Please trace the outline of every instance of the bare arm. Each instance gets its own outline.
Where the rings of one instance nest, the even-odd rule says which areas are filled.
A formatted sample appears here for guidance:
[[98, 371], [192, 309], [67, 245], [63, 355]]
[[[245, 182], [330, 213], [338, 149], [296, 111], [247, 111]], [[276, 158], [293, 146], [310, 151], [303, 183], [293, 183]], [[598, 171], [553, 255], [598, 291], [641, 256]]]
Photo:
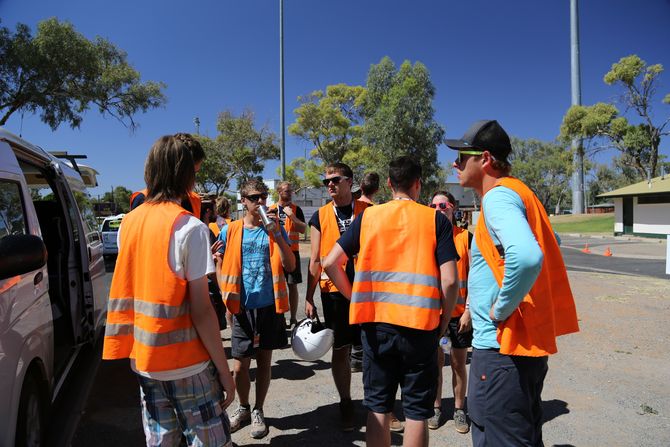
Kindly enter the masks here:
[[304, 234], [307, 228], [307, 224], [299, 219], [292, 210], [290, 206], [286, 206], [283, 210], [287, 217], [291, 220], [296, 231], [302, 234]]
[[208, 352], [219, 374], [219, 379], [224, 389], [225, 393], [224, 408], [231, 404], [235, 396], [235, 385], [228, 364], [227, 359], [220, 336], [219, 325], [209, 297], [207, 281], [207, 276], [188, 282], [188, 287], [190, 299], [191, 319], [201, 341]]
[[322, 265], [329, 277], [341, 294], [348, 299], [351, 300], [352, 285], [347, 276], [345, 270], [341, 267], [348, 261], [348, 257], [340, 245], [336, 243], [324, 260]]
[[313, 226], [310, 233], [311, 247], [310, 260], [308, 270], [308, 277], [306, 294], [305, 299], [305, 313], [308, 318], [314, 318], [316, 315], [316, 309], [313, 298], [317, 286], [318, 286], [321, 273], [320, 254], [320, 231]]
[[457, 299], [458, 291], [458, 275], [455, 260], [452, 260], [440, 265], [441, 287], [442, 294], [441, 299], [441, 303], [442, 311], [440, 325], [440, 335], [443, 335], [446, 331], [449, 320]]

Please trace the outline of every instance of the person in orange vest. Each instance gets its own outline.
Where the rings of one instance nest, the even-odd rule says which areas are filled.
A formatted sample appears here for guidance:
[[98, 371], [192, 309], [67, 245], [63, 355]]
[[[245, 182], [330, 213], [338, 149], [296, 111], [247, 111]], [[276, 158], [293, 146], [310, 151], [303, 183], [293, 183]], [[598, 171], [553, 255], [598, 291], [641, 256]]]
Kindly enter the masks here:
[[469, 377], [468, 408], [472, 424], [472, 436], [474, 446], [523, 445], [542, 446], [542, 421], [541, 394], [548, 369], [548, 356], [557, 352], [556, 337], [579, 331], [574, 300], [559, 247], [544, 208], [533, 192], [522, 182], [510, 175], [511, 165], [508, 158], [512, 151], [509, 136], [496, 120], [482, 120], [474, 123], [460, 140], [445, 140], [446, 145], [459, 152], [453, 166], [456, 170], [460, 185], [472, 188], [482, 198], [481, 214], [476, 224], [475, 237], [471, 247], [471, 264], [468, 279], [468, 293], [473, 325], [473, 351]]
[[292, 251], [295, 257], [295, 269], [291, 272], [285, 272], [289, 292], [290, 314], [289, 327], [297, 325], [298, 291], [298, 284], [302, 283], [302, 276], [299, 249], [299, 242], [300, 234], [304, 234], [307, 228], [303, 211], [301, 208], [292, 202], [293, 189], [291, 183], [283, 180], [277, 186], [277, 192], [279, 195], [279, 199], [278, 203], [271, 206], [270, 209], [277, 209], [279, 220], [281, 224], [285, 229], [289, 237]]
[[[421, 189], [421, 168], [412, 157], [404, 156], [392, 161], [389, 166], [388, 184], [394, 197], [388, 203], [367, 208], [358, 216], [349, 229], [338, 241], [323, 262], [323, 267], [335, 285], [346, 298], [351, 300], [350, 323], [362, 325], [364, 405], [368, 410], [366, 433], [367, 447], [390, 446], [390, 423], [397, 387], [401, 386], [405, 419], [404, 446], [428, 446], [427, 420], [435, 414], [433, 409], [438, 371], [436, 349], [440, 337], [445, 331], [458, 294], [456, 262], [458, 258], [454, 244], [451, 224], [445, 216], [424, 205], [416, 203]], [[358, 258], [353, 286], [341, 265], [357, 254]]]
[[[178, 133], [173, 136], [178, 139], [190, 149], [193, 158], [195, 174], [199, 171], [202, 164], [205, 158], [205, 153], [199, 141], [191, 135], [187, 133]], [[192, 190], [188, 192], [187, 196], [182, 199], [181, 206], [199, 219], [201, 216], [201, 197]], [[134, 209], [146, 201], [147, 189], [143, 189], [132, 193], [130, 199], [130, 210]]]
[[220, 338], [219, 327], [208, 293], [207, 274], [214, 271], [207, 227], [197, 218], [183, 209], [179, 204], [192, 188], [195, 180], [195, 172], [191, 153], [186, 145], [174, 136], [163, 136], [156, 141], [150, 151], [145, 166], [146, 204], [126, 214], [119, 232], [119, 252], [111, 285], [102, 359], [110, 360], [130, 358], [130, 366], [138, 377], [141, 394], [142, 417], [147, 446], [179, 445], [183, 435], [188, 445], [211, 445], [232, 446], [229, 421], [225, 411], [234, 398], [235, 387]]
[[209, 225], [210, 230], [213, 232], [217, 238], [223, 227], [231, 222], [230, 215], [230, 211], [231, 205], [229, 200], [224, 196], [219, 196], [215, 202], [215, 208], [216, 218], [215, 222], [211, 222]]
[[[353, 183], [353, 173], [350, 167], [343, 163], [332, 163], [326, 167], [323, 183], [332, 199], [330, 203], [323, 206], [312, 216], [309, 223], [310, 227], [311, 251], [306, 295], [305, 312], [308, 318], [315, 318], [318, 311], [313, 298], [316, 287], [320, 286], [322, 307], [326, 326], [334, 331], [334, 343], [332, 352], [331, 365], [334, 382], [339, 395], [340, 427], [343, 431], [354, 431], [354, 409], [350, 391], [351, 377], [350, 354], [352, 344], [360, 344], [360, 329], [358, 325], [349, 325], [349, 301], [338, 290], [322, 269], [321, 262], [333, 247], [338, 239], [349, 227], [354, 219], [368, 204], [354, 200], [351, 190]], [[354, 267], [353, 260], [345, 263], [347, 272], [353, 281]]]
[[[469, 249], [473, 234], [457, 226], [454, 215], [457, 207], [456, 201], [453, 195], [447, 191], [436, 191], [433, 196], [429, 206], [445, 216], [452, 223], [454, 243], [459, 257], [457, 264], [459, 280], [459, 291], [457, 301], [451, 316], [446, 335], [450, 340], [450, 364], [452, 372], [452, 388], [454, 399], [454, 411], [453, 418], [456, 431], [463, 434], [469, 432], [469, 427], [465, 410], [465, 401], [467, 385], [467, 372], [466, 368], [467, 352], [471, 346], [472, 338], [472, 330], [471, 319], [467, 297], [467, 281], [470, 259]], [[435, 404], [435, 415], [428, 420], [428, 429], [438, 429], [441, 420], [442, 370], [445, 359], [445, 352], [441, 349], [437, 349], [438, 355], [439, 374]]]
[[[217, 278], [226, 307], [233, 316], [231, 338], [234, 376], [240, 404], [231, 416], [231, 431], [235, 432], [244, 424], [251, 422], [251, 437], [258, 439], [267, 435], [268, 427], [265, 421], [263, 408], [271, 380], [272, 351], [288, 345], [283, 313], [289, 310], [288, 294], [283, 271], [293, 271], [295, 259], [290, 247], [288, 237], [276, 220], [276, 212], [267, 211], [270, 222], [267, 227], [263, 224], [259, 208], [264, 205], [268, 196], [268, 188], [261, 180], [253, 179], [245, 182], [240, 189], [241, 200], [246, 212], [243, 219], [231, 222], [219, 236], [223, 258], [217, 265]], [[253, 355], [256, 359], [255, 407], [251, 408], [249, 401], [250, 382], [249, 369]]]

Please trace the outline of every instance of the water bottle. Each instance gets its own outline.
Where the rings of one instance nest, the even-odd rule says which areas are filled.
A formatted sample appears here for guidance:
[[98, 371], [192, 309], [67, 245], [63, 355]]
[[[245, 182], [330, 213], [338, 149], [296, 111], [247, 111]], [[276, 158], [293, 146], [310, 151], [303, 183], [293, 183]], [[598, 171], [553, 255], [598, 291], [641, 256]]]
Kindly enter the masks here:
[[269, 233], [270, 232], [274, 232], [276, 228], [276, 222], [268, 217], [267, 212], [267, 210], [265, 206], [260, 206], [259, 209], [259, 214], [260, 214], [263, 225]]
[[439, 345], [442, 350], [446, 355], [450, 354], [451, 345], [450, 338], [446, 336], [442, 336], [439, 341]]

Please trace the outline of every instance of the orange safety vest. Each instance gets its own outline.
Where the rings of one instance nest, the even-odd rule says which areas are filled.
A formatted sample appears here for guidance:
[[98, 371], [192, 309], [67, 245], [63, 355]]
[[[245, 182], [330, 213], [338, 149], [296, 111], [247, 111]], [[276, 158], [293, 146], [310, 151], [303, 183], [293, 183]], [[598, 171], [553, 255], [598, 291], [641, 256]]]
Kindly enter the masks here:
[[382, 205], [377, 205], [366, 210], [362, 217], [358, 258], [350, 306], [350, 324], [374, 322], [385, 323], [422, 330], [433, 330], [439, 325], [441, 309], [440, 271], [435, 258], [436, 242], [435, 210], [408, 200], [394, 200]]
[[470, 260], [469, 257], [469, 232], [462, 228], [453, 225], [453, 236], [455, 247], [460, 259], [457, 263], [458, 280], [459, 290], [456, 304], [451, 316], [453, 318], [460, 317], [464, 312], [468, 293], [467, 284]]
[[[337, 221], [334, 201], [323, 206], [318, 210], [320, 229], [320, 258], [322, 262], [340, 238], [339, 226]], [[337, 288], [323, 271], [320, 281], [320, 288], [323, 293], [338, 292]], [[353, 206], [353, 211], [352, 220], [370, 205], [365, 202], [355, 200]], [[342, 264], [342, 269], [346, 268], [346, 264]]]
[[[290, 243], [291, 250], [295, 252], [299, 250], [299, 241], [300, 233], [294, 227], [294, 222], [287, 216], [285, 220], [284, 228], [288, 235]], [[290, 207], [295, 215], [297, 208], [295, 204], [291, 203]], [[274, 204], [269, 207], [269, 209], [277, 209], [279, 204]]]
[[[189, 199], [193, 213], [192, 213], [196, 218], [200, 219], [201, 207], [201, 199], [199, 195], [192, 191], [188, 193]], [[130, 199], [130, 205], [132, 210], [132, 204], [136, 197], [141, 194], [146, 198], [148, 194], [148, 190], [146, 188], [132, 193]]]
[[208, 224], [209, 229], [211, 230], [215, 237], [218, 237], [220, 233], [221, 229], [219, 227], [216, 223], [217, 222], [212, 222]]
[[[525, 207], [528, 223], [544, 255], [541, 272], [533, 286], [515, 311], [503, 322], [498, 325], [497, 337], [501, 354], [537, 357], [557, 353], [556, 337], [562, 335], [579, 331], [576, 309], [567, 274], [557, 241], [544, 208], [533, 192], [521, 181], [511, 176], [498, 179], [494, 187], [502, 186], [511, 189], [519, 195]], [[484, 219], [480, 219], [476, 229], [477, 246], [501, 288], [505, 265], [487, 229]]]
[[[239, 219], [228, 225], [225, 253], [221, 267], [217, 272], [217, 279], [225, 305], [231, 313], [235, 314], [239, 313], [241, 308], [240, 304], [242, 261], [242, 250], [243, 220]], [[283, 313], [289, 310], [288, 293], [281, 260], [280, 249], [273, 234], [269, 231], [270, 242], [269, 246], [275, 304], [276, 313]]]
[[201, 341], [191, 319], [187, 280], [178, 277], [171, 268], [168, 262], [170, 240], [176, 219], [187, 212], [174, 202], [147, 203], [124, 216], [120, 250], [112, 281], [108, 304], [107, 322], [104, 340], [103, 359], [112, 359], [134, 358], [138, 371], [153, 372], [183, 368], [208, 360], [210, 356]]

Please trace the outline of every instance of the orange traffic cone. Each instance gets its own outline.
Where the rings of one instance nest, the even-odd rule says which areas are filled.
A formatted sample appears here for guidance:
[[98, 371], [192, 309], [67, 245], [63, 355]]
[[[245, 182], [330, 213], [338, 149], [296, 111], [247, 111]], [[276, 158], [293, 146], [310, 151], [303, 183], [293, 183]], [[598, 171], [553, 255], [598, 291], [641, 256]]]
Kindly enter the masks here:
[[607, 257], [611, 257], [612, 255], [612, 253], [610, 247], [606, 247], [608, 248], [606, 249], [603, 255]]
[[591, 252], [588, 246], [588, 243], [584, 245], [586, 246], [581, 250], [583, 253], [590, 254]]

